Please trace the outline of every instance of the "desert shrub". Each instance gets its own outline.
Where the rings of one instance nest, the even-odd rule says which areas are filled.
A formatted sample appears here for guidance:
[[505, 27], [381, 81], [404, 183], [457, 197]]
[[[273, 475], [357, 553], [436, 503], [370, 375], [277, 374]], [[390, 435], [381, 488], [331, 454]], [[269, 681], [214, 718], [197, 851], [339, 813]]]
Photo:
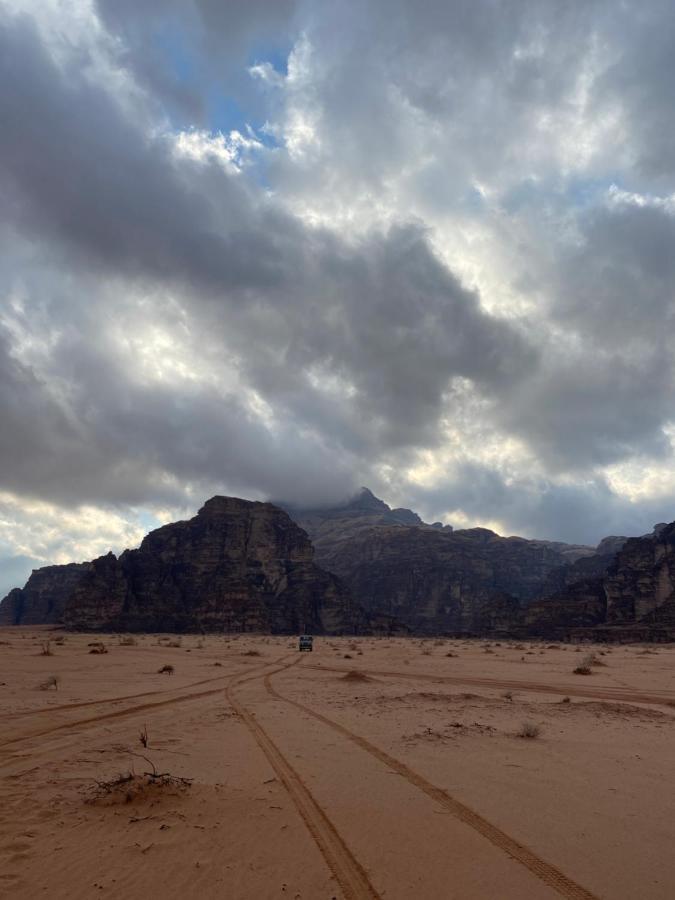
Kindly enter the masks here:
[[176, 639], [173, 639], [167, 642], [166, 646], [170, 648], [180, 648], [182, 645], [182, 640], [180, 637]]
[[159, 674], [174, 674], [175, 669], [173, 665], [169, 664], [165, 664], [165, 665], [161, 667], [158, 671]]
[[353, 657], [349, 654], [344, 654], [343, 657], [345, 659], [352, 659]]
[[40, 683], [39, 688], [41, 690], [48, 690], [52, 688], [58, 691], [58, 687], [60, 680], [59, 676], [53, 675], [47, 678], [44, 682]]
[[523, 723], [517, 734], [518, 737], [529, 739], [536, 739], [541, 735], [542, 731], [541, 727], [535, 723], [527, 721]]
[[216, 667], [222, 667], [222, 663], [217, 661], [212, 664]]
[[242, 653], [243, 656], [254, 657], [258, 657], [262, 654], [259, 651], [255, 650], [251, 649], [253, 650], [249, 650]]
[[503, 699], [510, 701], [512, 701], [514, 696], [512, 691], [506, 691], [501, 695]]
[[101, 642], [97, 642], [89, 645], [90, 649], [88, 653], [98, 655], [107, 654], [108, 650], [106, 646]]
[[573, 671], [574, 674], [583, 675], [592, 675], [592, 670], [590, 666], [582, 664], [574, 668]]
[[139, 741], [144, 748], [147, 748], [149, 740], [147, 729], [147, 725], [144, 725], [142, 730], [139, 733]]
[[445, 655], [445, 656], [450, 658], [454, 658], [458, 657], [458, 654], [452, 651], [448, 651]]
[[130, 635], [126, 635], [120, 637], [118, 642], [120, 646], [136, 646], [138, 642], [137, 642], [136, 638]]
[[197, 643], [195, 649], [200, 649], [198, 650], [204, 649], [204, 641], [200, 639]]
[[52, 656], [53, 652], [51, 648], [51, 641], [47, 640], [42, 642], [41, 646], [41, 650], [39, 655], [44, 656]]
[[571, 699], [569, 696], [565, 696], [560, 702], [564, 704], [568, 704], [571, 703]]
[[431, 650], [429, 649], [423, 649], [422, 651], [422, 655], [428, 656], [431, 655]]

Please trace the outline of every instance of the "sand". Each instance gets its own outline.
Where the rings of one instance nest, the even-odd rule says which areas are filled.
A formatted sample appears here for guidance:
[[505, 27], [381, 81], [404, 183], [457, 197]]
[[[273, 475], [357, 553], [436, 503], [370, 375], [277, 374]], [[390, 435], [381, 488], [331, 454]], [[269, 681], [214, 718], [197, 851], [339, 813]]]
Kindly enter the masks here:
[[[462, 898], [601, 898], [624, 900], [672, 898], [675, 881], [675, 646], [578, 647], [530, 643], [443, 640], [316, 638], [314, 652], [300, 654], [290, 638], [255, 636], [138, 636], [127, 645], [114, 635], [67, 635], [56, 629], [0, 629], [0, 895], [15, 898], [288, 898], [310, 900], [337, 898]], [[597, 654], [590, 677], [571, 674], [591, 650]], [[100, 640], [108, 653], [90, 653]], [[47, 639], [51, 655], [41, 655]]]

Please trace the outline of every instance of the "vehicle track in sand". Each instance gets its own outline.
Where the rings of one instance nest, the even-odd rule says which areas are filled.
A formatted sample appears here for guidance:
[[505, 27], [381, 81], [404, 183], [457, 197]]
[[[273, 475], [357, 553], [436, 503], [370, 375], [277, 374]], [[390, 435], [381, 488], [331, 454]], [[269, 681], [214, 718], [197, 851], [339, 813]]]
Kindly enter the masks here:
[[81, 701], [52, 706], [41, 707], [33, 710], [23, 710], [5, 715], [5, 720], [15, 721], [33, 716], [82, 708], [122, 702], [130, 700], [187, 690], [205, 684], [223, 680], [241, 673], [225, 673], [219, 676], [188, 683], [180, 687], [159, 689], [129, 695], [109, 697], [97, 700]]
[[[592, 688], [574, 684], [556, 685], [518, 680], [486, 678], [478, 676], [450, 675], [434, 675], [427, 673], [402, 672], [359, 668], [359, 672], [376, 677], [389, 678], [399, 678], [465, 686], [469, 686], [552, 694], [566, 696], [571, 695], [593, 699], [662, 705], [675, 705], [675, 692], [666, 690], [647, 693], [608, 687], [604, 688]], [[322, 671], [346, 674], [351, 670], [347, 668], [305, 663], [302, 667]]]
[[[195, 700], [223, 692], [226, 688], [226, 684], [219, 687], [201, 691], [183, 694], [179, 696], [142, 704], [85, 718], [62, 723], [40, 731], [34, 731], [0, 742], [0, 749], [19, 744], [23, 742], [69, 730], [90, 726], [106, 721], [134, 715], [158, 708]], [[231, 680], [243, 675], [253, 675], [250, 670], [241, 670], [225, 676], [219, 676], [219, 679]], [[273, 660], [259, 667], [263, 669], [269, 666], [278, 664], [281, 660]]]
[[[246, 726], [294, 803], [301, 817], [342, 890], [346, 900], [380, 900], [380, 896], [371, 883], [365, 870], [354, 856], [322, 807], [318, 804], [300, 775], [247, 707], [234, 696], [234, 689], [247, 681], [265, 676], [254, 674], [229, 683], [225, 694], [231, 706]], [[296, 660], [269, 673], [271, 675], [288, 668], [299, 661]]]
[[282, 695], [271, 683], [271, 677], [282, 669], [262, 675], [267, 692], [276, 699], [293, 706], [342, 735], [408, 781], [412, 785], [424, 793], [463, 823], [478, 832], [493, 845], [521, 864], [548, 886], [569, 900], [600, 900], [597, 896], [573, 880], [556, 867], [540, 857], [530, 849], [490, 822], [472, 808], [452, 796], [446, 791], [434, 785], [420, 774], [358, 734], [300, 702]]

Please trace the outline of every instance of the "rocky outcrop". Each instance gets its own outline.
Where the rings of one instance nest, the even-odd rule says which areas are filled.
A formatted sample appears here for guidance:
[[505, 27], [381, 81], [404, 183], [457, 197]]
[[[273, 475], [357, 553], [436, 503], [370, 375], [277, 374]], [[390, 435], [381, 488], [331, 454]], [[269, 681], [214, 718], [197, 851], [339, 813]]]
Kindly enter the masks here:
[[548, 574], [564, 562], [561, 554], [540, 543], [518, 538], [502, 538], [487, 529], [471, 529], [452, 532], [432, 528], [378, 525], [359, 529], [353, 536], [335, 543], [321, 556], [322, 564], [340, 577], [372, 617], [391, 616], [415, 633], [471, 633], [508, 632], [519, 620], [521, 607], [537, 597]]
[[526, 630], [532, 633], [563, 637], [592, 637], [605, 640], [675, 640], [675, 522], [668, 525], [659, 524], [649, 536], [626, 539], [615, 556], [606, 557], [608, 563], [604, 571], [576, 581], [569, 581], [565, 587], [529, 607], [525, 617]]
[[150, 533], [137, 550], [126, 551], [117, 559], [112, 553], [93, 561], [86, 577], [72, 591], [63, 614], [66, 626], [81, 630], [171, 631], [262, 631], [274, 633], [295, 633], [304, 630], [316, 633], [356, 633], [367, 628], [366, 617], [337, 578], [318, 567], [313, 558], [313, 548], [306, 534], [282, 510], [269, 503], [251, 502], [234, 498], [213, 497], [192, 520], [170, 524]]
[[74, 588], [89, 570], [89, 563], [73, 564], [49, 566], [34, 570], [23, 589], [15, 588], [0, 602], [0, 626], [14, 625], [56, 624], [61, 622], [66, 601]]

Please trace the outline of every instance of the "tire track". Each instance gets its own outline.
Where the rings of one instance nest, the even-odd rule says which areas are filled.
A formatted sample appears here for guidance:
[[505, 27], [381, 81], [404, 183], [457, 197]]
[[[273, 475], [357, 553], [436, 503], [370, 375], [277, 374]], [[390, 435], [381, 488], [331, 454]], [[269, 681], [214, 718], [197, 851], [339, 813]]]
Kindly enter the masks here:
[[[365, 870], [351, 852], [323, 809], [319, 806], [301, 777], [251, 712], [233, 695], [234, 688], [261, 675], [254, 675], [229, 684], [225, 693], [231, 706], [247, 727], [291, 798], [332, 873], [337, 880], [347, 900], [380, 900], [380, 896], [371, 883]], [[297, 660], [270, 673], [274, 674], [295, 664]]]
[[271, 677], [276, 672], [272, 672], [263, 677], [265, 686], [272, 697], [295, 707], [339, 733], [394, 771], [432, 799], [459, 820], [482, 835], [493, 845], [521, 864], [543, 882], [568, 900], [600, 900], [596, 896], [498, 827], [490, 822], [470, 807], [453, 797], [446, 791], [434, 785], [407, 765], [344, 726], [301, 703], [282, 695], [271, 683]]
[[[648, 693], [611, 688], [589, 688], [579, 687], [575, 684], [558, 686], [549, 684], [514, 680], [507, 680], [458, 675], [454, 676], [407, 672], [378, 670], [359, 668], [360, 672], [377, 677], [399, 678], [451, 684], [460, 686], [465, 685], [498, 689], [508, 689], [567, 696], [571, 695], [593, 699], [642, 703], [657, 705], [669, 705], [675, 703], [675, 692], [666, 690]], [[347, 674], [350, 670], [343, 667], [335, 667], [305, 663], [302, 667], [328, 672]]]
[[38, 709], [21, 711], [7, 714], [4, 719], [14, 721], [27, 717], [75, 709], [127, 701], [160, 694], [173, 693], [231, 677], [240, 673], [230, 673], [189, 683], [181, 687], [160, 689], [128, 695], [105, 698], [98, 700], [83, 701], [53, 706], [42, 707]]
[[[59, 724], [40, 731], [36, 731], [0, 742], [0, 748], [18, 744], [22, 742], [68, 730], [93, 725], [101, 722], [137, 714], [150, 710], [194, 700], [221, 693], [227, 687], [223, 685], [216, 688], [185, 694], [180, 696], [143, 704], [90, 717]], [[249, 670], [240, 671], [222, 677], [234, 679], [243, 674], [251, 674]], [[277, 660], [258, 667], [263, 669], [281, 660]], [[259, 677], [258, 673], [250, 677]]]

